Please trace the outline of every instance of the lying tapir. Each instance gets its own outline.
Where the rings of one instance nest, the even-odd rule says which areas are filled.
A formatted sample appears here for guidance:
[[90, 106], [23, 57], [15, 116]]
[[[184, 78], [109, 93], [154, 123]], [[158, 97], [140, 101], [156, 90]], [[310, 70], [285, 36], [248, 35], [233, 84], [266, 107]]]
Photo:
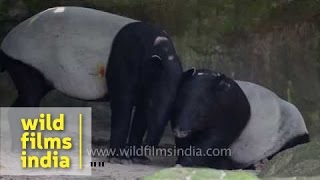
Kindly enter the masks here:
[[[12, 106], [17, 107], [38, 107], [41, 100], [51, 89], [56, 89], [69, 96], [84, 100], [97, 100], [110, 99], [112, 115], [111, 122], [111, 148], [119, 149], [124, 147], [128, 144], [134, 146], [141, 146], [144, 135], [147, 129], [145, 144], [154, 145], [158, 144], [168, 120], [168, 115], [175, 96], [178, 84], [182, 74], [182, 67], [172, 42], [165, 31], [156, 27], [132, 19], [92, 9], [77, 7], [57, 7], [40, 12], [21, 23], [9, 32], [1, 44], [0, 64], [10, 75], [18, 91], [18, 97]], [[113, 159], [117, 162], [128, 162], [128, 157], [120, 157], [121, 161], [117, 158]], [[131, 118], [134, 114], [133, 120], [130, 131]], [[11, 122], [11, 127], [15, 127], [14, 122]], [[135, 114], [132, 113], [135, 106]]]
[[292, 104], [283, 100], [271, 91], [263, 87], [253, 83], [242, 81], [235, 81], [222, 74], [213, 72], [208, 70], [199, 70], [191, 69], [184, 73], [178, 92], [173, 114], [172, 123], [176, 137], [177, 148], [186, 148], [190, 146], [201, 149], [202, 153], [206, 153], [209, 148], [221, 150], [231, 149], [231, 154], [220, 154], [215, 157], [210, 154], [204, 154], [204, 156], [182, 156], [178, 157], [177, 164], [184, 166], [204, 166], [223, 169], [231, 169], [248, 168], [253, 167], [262, 160], [272, 156], [276, 153], [287, 148], [309, 141], [308, 132], [305, 125], [304, 120], [297, 108]]

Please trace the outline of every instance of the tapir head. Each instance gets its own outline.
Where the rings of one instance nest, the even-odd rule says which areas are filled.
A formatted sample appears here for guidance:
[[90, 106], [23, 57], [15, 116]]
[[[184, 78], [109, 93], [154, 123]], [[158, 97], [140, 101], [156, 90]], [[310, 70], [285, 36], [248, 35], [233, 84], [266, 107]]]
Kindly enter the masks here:
[[174, 100], [176, 96], [177, 89], [183, 72], [181, 64], [174, 47], [170, 39], [164, 34], [164, 36], [160, 36], [156, 38], [153, 45], [153, 49], [152, 53], [145, 63], [144, 80], [144, 97], [146, 97], [145, 102], [146, 107], [144, 109], [147, 121], [148, 121], [147, 138], [146, 136], [145, 143], [148, 145], [157, 145], [160, 140], [164, 130], [169, 120], [170, 115]]
[[204, 130], [210, 128], [210, 123], [214, 117], [214, 112], [211, 110], [217, 105], [215, 101], [216, 97], [215, 92], [220, 83], [225, 77], [223, 74], [217, 73], [212, 72], [207, 70], [197, 70], [193, 68], [183, 73], [183, 76], [178, 89], [177, 96], [174, 104], [172, 116], [172, 125], [174, 133], [177, 138], [183, 138], [187, 137], [194, 132]]

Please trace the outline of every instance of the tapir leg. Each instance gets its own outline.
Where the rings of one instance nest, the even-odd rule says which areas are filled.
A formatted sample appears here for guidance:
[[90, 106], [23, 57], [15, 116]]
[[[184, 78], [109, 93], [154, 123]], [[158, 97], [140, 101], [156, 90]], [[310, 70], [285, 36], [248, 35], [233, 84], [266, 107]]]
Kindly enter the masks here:
[[[41, 73], [32, 67], [20, 62], [13, 59], [9, 59], [8, 56], [5, 62], [5, 67], [13, 81], [16, 88], [18, 96], [12, 106], [13, 107], [39, 107], [42, 97], [46, 95], [51, 88]], [[19, 140], [18, 133], [13, 133], [11, 137], [13, 138], [13, 143], [11, 147], [13, 151], [17, 151], [20, 145]], [[11, 132], [18, 132], [20, 128], [17, 130], [20, 125], [18, 121], [9, 120]]]
[[129, 137], [129, 145], [132, 146], [141, 146], [142, 144], [143, 138], [145, 134], [147, 127], [147, 122], [144, 116], [145, 113], [144, 112], [143, 106], [138, 105], [136, 108], [133, 119], [131, 127], [131, 129]]
[[[129, 138], [129, 146], [135, 146], [137, 150], [137, 148], [141, 148], [142, 146], [143, 139], [147, 128], [147, 121], [144, 115], [145, 115], [144, 109], [145, 111], [143, 99], [140, 95], [141, 99], [140, 101], [140, 97], [137, 104], [136, 107], [131, 127]], [[135, 163], [145, 164], [150, 162], [150, 160], [145, 156], [147, 155], [136, 154], [131, 156], [132, 161]]]
[[10, 65], [10, 67], [6, 69], [9, 73], [14, 83], [17, 90], [18, 96], [12, 106], [15, 107], [39, 107], [41, 99], [48, 93], [51, 88], [41, 73], [35, 69], [30, 66], [18, 62], [10, 63], [11, 64], [16, 64], [14, 65]]
[[[120, 32], [114, 41], [107, 68], [107, 72], [106, 76], [108, 89], [108, 92], [110, 96], [111, 114], [111, 126], [110, 147], [117, 150], [120, 153], [119, 149], [122, 149], [126, 147], [128, 137], [132, 114], [133, 107], [135, 106], [135, 102], [138, 96], [139, 90], [137, 82], [140, 77], [138, 77], [141, 72], [139, 71], [140, 63], [139, 63], [143, 57], [141, 53], [143, 48], [139, 45], [139, 41], [132, 35], [128, 32]], [[130, 161], [126, 155], [122, 154], [118, 154], [115, 156], [119, 158], [114, 157], [110, 158], [110, 162], [119, 163], [128, 163]]]
[[[230, 169], [233, 167], [226, 167], [230, 164], [223, 162], [228, 159], [228, 153], [227, 149], [230, 145], [237, 137], [233, 135], [230, 135], [226, 128], [224, 132], [221, 128], [220, 130], [214, 129], [216, 130], [207, 130], [206, 132], [193, 135], [193, 137], [188, 140], [190, 144], [194, 147], [196, 151], [201, 151], [202, 155], [196, 156], [187, 156], [179, 157], [177, 163], [188, 167], [196, 166], [194, 167], [201, 166], [207, 166], [219, 169], [221, 168]], [[217, 156], [212, 156], [218, 154], [213, 154], [213, 149], [219, 149], [221, 154]], [[230, 152], [230, 156], [231, 154], [233, 152]]]
[[112, 157], [110, 158], [110, 162], [115, 163], [119, 163], [126, 164], [128, 159], [125, 154], [120, 154], [122, 149], [126, 148], [126, 144], [127, 138], [129, 131], [131, 115], [132, 113], [133, 103], [131, 99], [126, 97], [123, 93], [127, 95], [130, 93], [129, 89], [127, 93], [123, 92], [116, 95], [112, 92], [113, 96], [111, 99], [111, 109], [112, 113], [111, 118], [111, 130], [110, 143], [110, 147], [116, 150], [117, 150], [117, 158]]

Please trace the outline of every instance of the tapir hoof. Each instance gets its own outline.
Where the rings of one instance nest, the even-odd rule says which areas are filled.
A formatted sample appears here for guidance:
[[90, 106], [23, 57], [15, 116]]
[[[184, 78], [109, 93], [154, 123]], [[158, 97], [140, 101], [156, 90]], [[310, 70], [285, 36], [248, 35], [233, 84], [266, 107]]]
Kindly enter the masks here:
[[148, 157], [144, 156], [138, 156], [136, 157], [132, 157], [131, 159], [133, 163], [138, 164], [150, 164], [151, 162], [151, 161]]
[[127, 165], [132, 164], [132, 161], [130, 159], [126, 158], [120, 158], [112, 157], [108, 159], [108, 162], [112, 164], [122, 164]]

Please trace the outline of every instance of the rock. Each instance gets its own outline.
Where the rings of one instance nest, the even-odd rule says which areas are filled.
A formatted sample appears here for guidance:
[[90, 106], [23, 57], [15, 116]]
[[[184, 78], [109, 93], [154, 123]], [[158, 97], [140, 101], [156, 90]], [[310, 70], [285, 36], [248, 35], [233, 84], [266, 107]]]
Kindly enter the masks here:
[[229, 171], [225, 170], [218, 170], [206, 168], [179, 168], [175, 167], [177, 168], [169, 168], [161, 170], [149, 176], [147, 176], [141, 179], [148, 180], [159, 180], [163, 179], [170, 180], [319, 180], [320, 176], [316, 177], [268, 177], [260, 179], [252, 173], [248, 171], [238, 170]]
[[261, 177], [271, 177], [269, 176], [278, 177], [303, 176], [320, 176], [320, 142], [315, 141], [306, 144], [300, 145], [290, 149], [284, 151], [275, 156], [272, 160], [268, 162], [259, 175]]
[[264, 178], [261, 180], [319, 180], [320, 178], [320, 177], [297, 177], [283, 178], [277, 177], [279, 178]]
[[22, 20], [23, 18], [28, 16], [29, 15], [28, 13], [28, 9], [24, 2], [20, 0], [19, 0], [12, 4], [14, 5], [9, 9], [8, 14], [10, 18]]
[[145, 180], [152, 180], [165, 179], [170, 180], [168, 179], [183, 180], [203, 179], [210, 180], [258, 180], [259, 178], [252, 173], [240, 170], [234, 171], [217, 170], [206, 168], [169, 168], [157, 172], [152, 175], [142, 178]]

